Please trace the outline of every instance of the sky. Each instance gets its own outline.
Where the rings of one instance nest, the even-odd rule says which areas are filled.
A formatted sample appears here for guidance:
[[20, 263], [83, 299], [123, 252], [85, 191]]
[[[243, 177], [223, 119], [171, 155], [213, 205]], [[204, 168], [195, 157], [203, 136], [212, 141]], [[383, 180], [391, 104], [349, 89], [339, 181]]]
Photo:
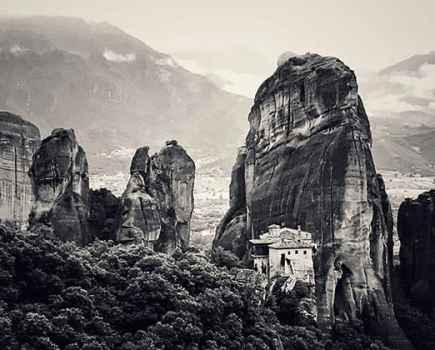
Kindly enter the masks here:
[[208, 75], [217, 82], [232, 91], [251, 96], [260, 83], [275, 69], [278, 56], [286, 50], [297, 53], [314, 52], [338, 57], [360, 74], [380, 69], [410, 56], [435, 50], [433, 41], [435, 30], [435, 0], [429, 0], [316, 0], [307, 1], [279, 0], [222, 0], [218, 1], [196, 0], [140, 0], [136, 1], [126, 0], [0, 0], [0, 14], [16, 16], [29, 15], [56, 15], [80, 17], [97, 22], [105, 21], [117, 26], [140, 39], [155, 49], [173, 55], [179, 63], [196, 72]]

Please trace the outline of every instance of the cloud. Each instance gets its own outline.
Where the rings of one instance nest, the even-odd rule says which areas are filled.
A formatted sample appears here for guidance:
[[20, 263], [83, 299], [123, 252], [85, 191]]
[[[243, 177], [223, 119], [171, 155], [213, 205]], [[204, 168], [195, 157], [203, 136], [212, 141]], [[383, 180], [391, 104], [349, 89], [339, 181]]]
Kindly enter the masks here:
[[406, 75], [402, 74], [392, 75], [391, 78], [392, 81], [401, 84], [407, 88], [408, 94], [422, 98], [434, 99], [435, 97], [434, 91], [435, 87], [435, 65], [427, 64], [423, 64], [419, 69], [415, 75]]
[[30, 50], [25, 48], [24, 48], [16, 44], [12, 46], [11, 46], [9, 50], [11, 54], [17, 56], [26, 52]]
[[136, 54], [134, 53], [129, 53], [125, 54], [117, 53], [111, 50], [106, 49], [103, 54], [104, 58], [109, 61], [116, 62], [134, 62], [136, 59]]
[[108, 153], [104, 152], [99, 154], [99, 156], [106, 158], [113, 159], [129, 159], [134, 155], [135, 149], [122, 146], [118, 149], [112, 151]]
[[155, 61], [156, 63], [157, 64], [163, 66], [178, 67], [178, 65], [174, 59], [172, 57], [168, 56], [168, 57], [161, 58]]
[[194, 73], [208, 76], [210, 81], [211, 81], [221, 88], [225, 90], [236, 94], [240, 94], [248, 97], [253, 98], [260, 84], [265, 80], [264, 76], [246, 73], [242, 73], [227, 69], [209, 69], [203, 66], [195, 60], [185, 60], [178, 58], [177, 61], [184, 67]]
[[435, 113], [435, 65], [423, 64], [417, 71], [407, 74], [402, 72], [385, 75], [381, 75], [373, 76], [362, 82], [362, 89], [366, 102], [366, 107], [369, 113], [376, 115], [388, 115], [394, 113], [399, 113], [409, 111], [417, 111], [431, 113]]

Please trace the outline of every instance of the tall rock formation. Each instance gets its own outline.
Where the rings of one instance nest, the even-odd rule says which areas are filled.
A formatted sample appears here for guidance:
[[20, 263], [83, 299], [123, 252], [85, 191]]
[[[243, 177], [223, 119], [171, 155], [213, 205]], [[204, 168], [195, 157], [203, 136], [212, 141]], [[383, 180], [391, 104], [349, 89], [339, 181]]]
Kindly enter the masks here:
[[[390, 256], [387, 246], [389, 231], [385, 214], [387, 197], [376, 174], [371, 152], [371, 135], [369, 123], [358, 89], [354, 73], [337, 58], [306, 54], [290, 58], [279, 66], [273, 75], [262, 84], [258, 90], [249, 117], [250, 128], [246, 140], [245, 155], [239, 155], [232, 177], [232, 194], [238, 193], [239, 200], [231, 199], [231, 207], [218, 229], [214, 247], [227, 245], [226, 237], [242, 239], [257, 238], [271, 223], [296, 228], [299, 224], [304, 231], [311, 232], [317, 247], [314, 259], [318, 321], [328, 326], [336, 320], [364, 320], [367, 329], [383, 338], [396, 349], [412, 348], [395, 320], [390, 294]], [[229, 232], [240, 227], [240, 233]]]
[[193, 210], [193, 191], [195, 172], [195, 164], [183, 148], [174, 141], [168, 141], [165, 146], [159, 153], [152, 156], [148, 155], [148, 147], [139, 148], [133, 158], [130, 171], [131, 177], [121, 200], [121, 223], [118, 233], [117, 239], [122, 242], [140, 241], [145, 242], [151, 247], [155, 247], [157, 250], [170, 253], [177, 247], [184, 249], [188, 248], [190, 239], [190, 222]]
[[31, 207], [32, 197], [31, 183], [28, 174], [31, 164], [33, 155], [39, 147], [40, 141], [40, 135], [39, 130], [36, 126], [16, 115], [6, 112], [0, 112], [0, 219], [11, 221], [21, 224], [26, 224]]
[[160, 235], [161, 229], [161, 219], [156, 200], [152, 196], [150, 192], [150, 169], [151, 161], [148, 153], [150, 148], [146, 147], [138, 148], [132, 160], [130, 171], [131, 176], [121, 199], [121, 225], [118, 232], [117, 240], [123, 243], [136, 243], [143, 242], [152, 249]]
[[427, 313], [435, 307], [435, 203], [435, 190], [420, 194], [417, 199], [407, 199], [400, 205], [398, 216], [398, 230], [400, 241], [400, 266], [401, 278], [404, 283], [405, 289], [408, 294], [419, 306], [424, 308]]
[[221, 221], [216, 230], [216, 234], [213, 244], [214, 247], [219, 246], [232, 252], [241, 259], [243, 259], [247, 251], [247, 246], [248, 240], [252, 237], [247, 233], [246, 219], [247, 215], [246, 200], [245, 175], [245, 164], [247, 152], [246, 147], [240, 147], [231, 175], [231, 181], [229, 191], [229, 209]]
[[43, 228], [51, 229], [56, 237], [64, 241], [74, 241], [83, 246], [91, 240], [88, 227], [88, 198], [89, 192], [88, 165], [85, 152], [77, 142], [73, 129], [55, 129], [47, 138], [43, 140], [40, 148], [33, 157], [33, 162], [30, 173], [35, 201], [30, 216], [30, 227], [33, 231]]

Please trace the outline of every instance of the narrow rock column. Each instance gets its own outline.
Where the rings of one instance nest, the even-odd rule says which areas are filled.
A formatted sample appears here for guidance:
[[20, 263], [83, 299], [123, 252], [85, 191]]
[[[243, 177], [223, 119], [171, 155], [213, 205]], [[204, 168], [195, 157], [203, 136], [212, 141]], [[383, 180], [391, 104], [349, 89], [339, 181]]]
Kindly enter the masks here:
[[64, 241], [74, 241], [81, 245], [85, 245], [92, 240], [88, 227], [88, 217], [89, 207], [88, 200], [89, 190], [88, 165], [85, 152], [76, 140], [73, 129], [55, 129], [47, 138], [43, 140], [41, 146], [34, 156], [30, 174], [32, 181], [32, 187], [35, 200], [29, 219], [31, 232], [47, 232], [51, 231], [54, 236]]
[[194, 206], [193, 191], [195, 172], [195, 164], [182, 147], [175, 141], [168, 141], [159, 153], [149, 157], [149, 147], [139, 148], [134, 155], [130, 169], [131, 177], [121, 200], [121, 223], [117, 238], [120, 242], [144, 242], [150, 247], [163, 252], [170, 253], [178, 247], [184, 250], [189, 247], [190, 235], [190, 222]]
[[150, 158], [148, 155], [149, 147], [142, 147], [137, 150], [133, 158], [130, 169], [131, 176], [126, 189], [123, 194], [121, 200], [121, 224], [117, 236], [117, 240], [123, 243], [144, 243], [152, 249], [160, 235], [161, 227], [161, 220], [158, 208], [158, 204], [149, 192], [150, 184]]

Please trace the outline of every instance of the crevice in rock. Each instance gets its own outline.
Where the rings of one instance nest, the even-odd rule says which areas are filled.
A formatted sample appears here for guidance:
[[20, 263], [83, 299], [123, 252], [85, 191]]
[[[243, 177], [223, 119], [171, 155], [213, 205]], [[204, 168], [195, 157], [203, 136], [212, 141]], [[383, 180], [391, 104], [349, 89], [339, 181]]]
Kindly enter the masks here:
[[352, 272], [346, 265], [342, 263], [339, 260], [334, 263], [337, 276], [334, 298], [334, 314], [335, 320], [344, 321], [350, 321], [355, 319], [355, 315], [356, 305], [353, 293], [351, 278], [352, 278]]

